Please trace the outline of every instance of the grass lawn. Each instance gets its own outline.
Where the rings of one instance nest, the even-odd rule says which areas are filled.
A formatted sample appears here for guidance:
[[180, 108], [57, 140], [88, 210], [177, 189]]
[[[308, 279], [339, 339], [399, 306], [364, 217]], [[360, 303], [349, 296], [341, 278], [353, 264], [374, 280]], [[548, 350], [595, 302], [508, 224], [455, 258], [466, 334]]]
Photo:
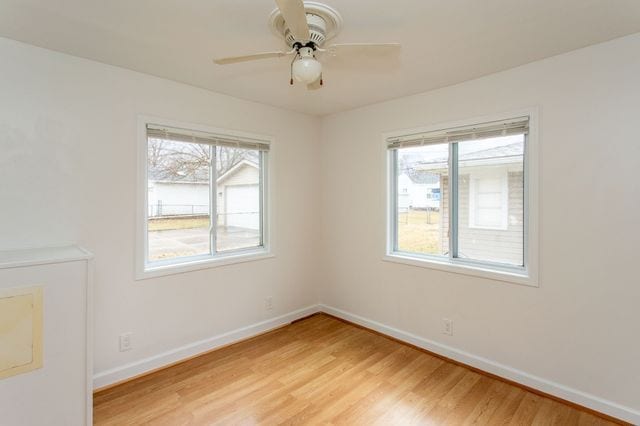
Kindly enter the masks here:
[[[419, 210], [411, 210], [407, 213], [400, 213], [398, 216], [398, 245], [400, 250], [411, 252], [435, 254], [442, 254], [440, 235], [440, 216], [439, 212], [430, 212]], [[205, 216], [199, 216], [197, 217], [182, 217], [158, 219], [150, 219], [148, 222], [148, 231], [154, 231], [201, 228], [209, 228], [209, 218]]]
[[409, 213], [398, 213], [398, 246], [399, 250], [403, 251], [434, 254], [442, 254], [440, 230], [440, 212], [431, 212], [419, 210], [409, 210]]
[[196, 217], [182, 217], [159, 219], [149, 219], [148, 224], [148, 231], [172, 230], [181, 229], [206, 228], [209, 228], [209, 218], [205, 216], [198, 216]]

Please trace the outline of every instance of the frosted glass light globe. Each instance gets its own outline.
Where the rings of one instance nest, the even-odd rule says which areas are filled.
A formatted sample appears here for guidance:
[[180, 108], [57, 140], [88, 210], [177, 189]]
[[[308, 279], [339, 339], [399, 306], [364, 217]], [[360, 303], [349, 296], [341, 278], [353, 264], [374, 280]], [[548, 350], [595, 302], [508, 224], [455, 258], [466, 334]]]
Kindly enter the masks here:
[[314, 58], [309, 56], [297, 59], [293, 64], [292, 69], [293, 78], [298, 82], [308, 84], [315, 82], [320, 77], [322, 70], [321, 63]]

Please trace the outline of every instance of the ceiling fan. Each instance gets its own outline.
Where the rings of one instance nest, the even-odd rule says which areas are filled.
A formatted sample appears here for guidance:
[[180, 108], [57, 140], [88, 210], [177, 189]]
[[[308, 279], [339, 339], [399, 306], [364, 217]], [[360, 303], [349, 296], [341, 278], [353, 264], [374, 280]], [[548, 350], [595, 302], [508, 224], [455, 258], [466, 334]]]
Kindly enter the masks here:
[[255, 54], [214, 59], [215, 64], [224, 65], [255, 60], [293, 56], [290, 72], [290, 85], [296, 81], [307, 85], [308, 90], [318, 89], [323, 86], [322, 65], [317, 59], [317, 54], [327, 54], [331, 56], [362, 54], [370, 55], [390, 53], [399, 50], [401, 44], [395, 43], [356, 43], [334, 44], [324, 48], [325, 41], [335, 36], [340, 30], [342, 26], [342, 18], [336, 10], [319, 2], [296, 0], [276, 0], [277, 7], [271, 14], [269, 22], [272, 30], [276, 35], [282, 37], [291, 50], [264, 52]]

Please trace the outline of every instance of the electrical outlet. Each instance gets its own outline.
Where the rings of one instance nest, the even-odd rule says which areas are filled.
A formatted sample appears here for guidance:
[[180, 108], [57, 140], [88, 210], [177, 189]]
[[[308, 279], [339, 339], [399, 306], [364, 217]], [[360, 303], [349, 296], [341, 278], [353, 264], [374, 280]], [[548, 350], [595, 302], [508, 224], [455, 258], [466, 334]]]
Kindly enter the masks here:
[[120, 352], [128, 351], [132, 349], [132, 334], [133, 333], [130, 332], [122, 334], [119, 337], [119, 348]]
[[264, 301], [265, 309], [268, 310], [272, 310], [273, 308], [273, 299], [270, 295], [269, 297], [266, 297]]
[[442, 333], [445, 334], [449, 335], [453, 335], [453, 321], [449, 319], [443, 317], [442, 322]]

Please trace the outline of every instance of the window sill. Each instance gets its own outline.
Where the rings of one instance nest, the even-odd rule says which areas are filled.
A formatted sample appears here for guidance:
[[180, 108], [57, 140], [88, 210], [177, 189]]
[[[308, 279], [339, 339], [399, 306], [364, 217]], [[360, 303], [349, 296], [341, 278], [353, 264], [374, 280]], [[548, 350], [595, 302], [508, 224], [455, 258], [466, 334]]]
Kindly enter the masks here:
[[173, 264], [153, 265], [147, 266], [142, 270], [138, 270], [136, 276], [136, 280], [140, 280], [194, 271], [247, 262], [263, 260], [275, 257], [275, 255], [264, 249], [248, 251], [236, 253], [231, 253], [208, 258], [182, 262]]
[[525, 271], [510, 271], [491, 268], [490, 266], [485, 267], [460, 263], [455, 263], [445, 260], [441, 261], [402, 253], [390, 253], [382, 257], [384, 261], [431, 269], [472, 276], [499, 281], [534, 287], [538, 287], [538, 281]]

